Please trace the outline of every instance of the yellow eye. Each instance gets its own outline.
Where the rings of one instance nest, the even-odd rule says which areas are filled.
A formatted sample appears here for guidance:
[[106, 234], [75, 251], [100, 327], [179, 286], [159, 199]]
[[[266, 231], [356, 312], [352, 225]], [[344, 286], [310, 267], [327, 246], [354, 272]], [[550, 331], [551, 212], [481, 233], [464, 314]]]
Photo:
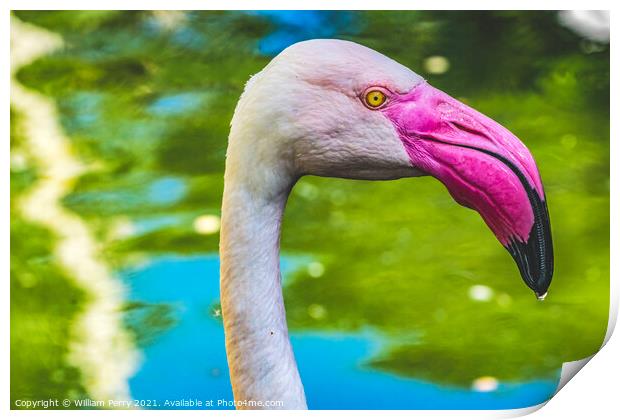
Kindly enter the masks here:
[[367, 105], [371, 108], [377, 108], [384, 104], [386, 100], [386, 95], [382, 91], [378, 90], [372, 90], [367, 92], [365, 97], [365, 101]]

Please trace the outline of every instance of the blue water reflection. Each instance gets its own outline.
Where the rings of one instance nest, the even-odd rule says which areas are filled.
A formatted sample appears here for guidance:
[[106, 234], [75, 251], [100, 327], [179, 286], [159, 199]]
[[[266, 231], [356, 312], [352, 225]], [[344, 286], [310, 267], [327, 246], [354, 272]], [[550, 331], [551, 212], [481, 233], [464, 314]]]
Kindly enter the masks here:
[[147, 109], [149, 113], [153, 114], [155, 116], [173, 116], [180, 115], [197, 110], [203, 103], [206, 95], [195, 92], [184, 92], [171, 95], [163, 96], [154, 101]]
[[259, 40], [258, 47], [260, 53], [267, 55], [276, 55], [288, 46], [301, 41], [316, 38], [332, 38], [344, 33], [356, 33], [359, 29], [352, 12], [344, 11], [325, 11], [307, 10], [303, 11], [287, 10], [274, 11], [265, 10], [261, 11], [252, 11], [247, 13], [260, 15], [268, 19], [275, 27], [274, 31]]
[[[143, 265], [131, 267], [119, 273], [128, 288], [130, 300], [171, 304], [177, 323], [143, 348], [143, 364], [129, 383], [132, 396], [138, 399], [173, 400], [192, 399], [213, 400], [217, 407], [217, 400], [232, 400], [224, 343], [224, 334], [217, 304], [219, 296], [219, 259], [215, 254], [191, 257], [167, 255], [158, 257]], [[372, 332], [366, 331], [355, 335], [317, 332], [292, 333], [292, 340], [310, 409], [491, 409], [527, 407], [542, 402], [551, 396], [557, 385], [556, 381], [542, 380], [523, 383], [502, 383], [495, 392], [479, 392], [405, 378], [368, 368], [364, 362], [377, 352], [383, 340]], [[283, 258], [284, 277], [297, 267], [304, 258]]]
[[150, 183], [147, 190], [147, 199], [151, 202], [161, 204], [172, 204], [182, 199], [186, 193], [186, 185], [184, 181], [177, 177], [162, 177]]

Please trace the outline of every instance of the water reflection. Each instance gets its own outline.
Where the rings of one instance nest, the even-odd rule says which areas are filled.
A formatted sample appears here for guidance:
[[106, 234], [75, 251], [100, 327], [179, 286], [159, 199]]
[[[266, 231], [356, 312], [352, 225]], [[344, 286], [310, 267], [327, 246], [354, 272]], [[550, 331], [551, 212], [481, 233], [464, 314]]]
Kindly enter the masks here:
[[[219, 309], [213, 306], [218, 300], [219, 260], [217, 255], [186, 257], [168, 255], [154, 258], [148, 264], [124, 270], [120, 274], [130, 291], [130, 299], [141, 302], [145, 308], [152, 304], [153, 317], [138, 320], [133, 310], [127, 314], [129, 324], [141, 337], [144, 355], [142, 365], [130, 382], [130, 390], [134, 398], [157, 401], [190, 399], [215, 400], [215, 409], [232, 408], [217, 405], [217, 400], [233, 400], [224, 349], [224, 336]], [[473, 383], [471, 389], [445, 386], [389, 374], [371, 368], [368, 363], [385, 344], [385, 338], [367, 329], [356, 334], [313, 331], [292, 334], [291, 338], [310, 408], [323, 409], [505, 409], [535, 405], [549, 399], [557, 385], [557, 380], [537, 380], [525, 382], [498, 382], [495, 378], [481, 377]], [[284, 259], [282, 265], [285, 278], [300, 266], [314, 266], [302, 262], [306, 258]], [[307, 308], [310, 316], [322, 319], [324, 308], [317, 304], [312, 304]], [[168, 312], [161, 312], [162, 305], [166, 305]]]
[[265, 10], [261, 11], [246, 12], [267, 18], [274, 25], [274, 30], [260, 39], [258, 43], [258, 49], [260, 53], [271, 56], [277, 54], [290, 45], [305, 40], [317, 38], [332, 38], [344, 34], [352, 34], [359, 31], [359, 25], [352, 12], [318, 11], [309, 10], [303, 11], [274, 11]]

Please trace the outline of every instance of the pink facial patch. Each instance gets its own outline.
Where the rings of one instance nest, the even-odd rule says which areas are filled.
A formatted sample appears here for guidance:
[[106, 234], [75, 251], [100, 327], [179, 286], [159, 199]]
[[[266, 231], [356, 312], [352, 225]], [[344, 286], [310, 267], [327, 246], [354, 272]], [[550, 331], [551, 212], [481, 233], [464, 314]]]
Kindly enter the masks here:
[[533, 157], [519, 139], [498, 123], [424, 82], [407, 94], [394, 97], [382, 111], [393, 123], [399, 134], [413, 165], [441, 180], [458, 203], [477, 210], [502, 244], [506, 246], [512, 241], [527, 242], [535, 222], [535, 216], [530, 194], [536, 194], [544, 202], [544, 191]]
[[443, 144], [428, 145], [428, 150], [433, 154], [435, 165], [429, 172], [444, 183], [455, 200], [460, 204], [478, 211], [504, 246], [515, 236], [523, 242], [527, 241], [532, 226], [534, 221], [532, 209], [527, 195], [517, 176], [507, 167], [492, 157], [475, 150], [469, 149], [459, 150], [455, 155], [454, 146]]

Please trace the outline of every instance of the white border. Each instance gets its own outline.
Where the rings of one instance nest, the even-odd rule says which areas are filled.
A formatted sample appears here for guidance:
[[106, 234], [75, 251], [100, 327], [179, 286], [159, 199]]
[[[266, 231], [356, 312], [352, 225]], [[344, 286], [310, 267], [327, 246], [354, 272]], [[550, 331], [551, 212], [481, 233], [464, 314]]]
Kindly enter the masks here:
[[[586, 368], [541, 410], [534, 414], [535, 419], [570, 418], [587, 415], [599, 419], [611, 418], [611, 413], [618, 413], [619, 406], [615, 382], [620, 370], [620, 342], [617, 337], [610, 339], [615, 326], [618, 310], [619, 287], [618, 280], [618, 225], [617, 221], [619, 192], [618, 186], [619, 172], [618, 166], [611, 164], [611, 171], [611, 241], [611, 299], [609, 323], [605, 347]], [[389, 10], [412, 9], [443, 10], [462, 10], [464, 5], [458, 1], [424, 1], [406, 2], [391, 0], [383, 0], [379, 2], [344, 0], [336, 1], [323, 0], [305, 1], [301, 4], [280, 0], [265, 0], [254, 2], [238, 0], [214, 0], [210, 1], [182, 0], [169, 1], [159, 0], [115, 0], [82, 2], [75, 0], [59, 0], [52, 2], [41, 0], [7, 0], [5, 5], [1, 28], [5, 50], [2, 56], [4, 77], [2, 110], [5, 130], [9, 127], [9, 95], [10, 89], [9, 58], [10, 40], [9, 9], [117, 9], [121, 10], [142, 9], [185, 9], [189, 10], [210, 9], [316, 9], [353, 10], [376, 9]], [[534, 411], [541, 406], [520, 410], [482, 411], [348, 411], [313, 411], [296, 413], [296, 416], [317, 416], [329, 413], [344, 417], [369, 418], [384, 416], [407, 418], [414, 416], [418, 418], [502, 418], [520, 416]], [[612, 23], [616, 14], [612, 1], [546, 1], [543, 6], [539, 0], [506, 1], [470, 0], [465, 4], [472, 10], [501, 9], [563, 10], [568, 9], [607, 9], [612, 11]], [[8, 275], [4, 281], [5, 294], [4, 344], [1, 349], [5, 365], [1, 391], [3, 408], [8, 411], [10, 358], [9, 353], [9, 310], [10, 304]], [[10, 260], [9, 225], [9, 183], [1, 183], [3, 203], [2, 209], [4, 216], [2, 249], [4, 273], [8, 271]], [[250, 415], [265, 418], [290, 418], [291, 412], [255, 412], [249, 413], [214, 411], [206, 413], [200, 411], [174, 412], [175, 416], [201, 417], [242, 416]], [[172, 413], [148, 411], [88, 411], [87, 416], [131, 416], [155, 418], [168, 418]], [[86, 413], [75, 411], [71, 412], [45, 411], [33, 412], [11, 411], [10, 416], [30, 418], [42, 416], [61, 418], [81, 417]], [[620, 162], [616, 142], [619, 138], [618, 126], [612, 117], [611, 126], [611, 162]], [[611, 116], [616, 115], [618, 92], [616, 80], [612, 76], [611, 85]], [[611, 41], [611, 68], [617, 69], [617, 38], [612, 28]], [[9, 143], [5, 137], [3, 160], [5, 172], [9, 166]]]

